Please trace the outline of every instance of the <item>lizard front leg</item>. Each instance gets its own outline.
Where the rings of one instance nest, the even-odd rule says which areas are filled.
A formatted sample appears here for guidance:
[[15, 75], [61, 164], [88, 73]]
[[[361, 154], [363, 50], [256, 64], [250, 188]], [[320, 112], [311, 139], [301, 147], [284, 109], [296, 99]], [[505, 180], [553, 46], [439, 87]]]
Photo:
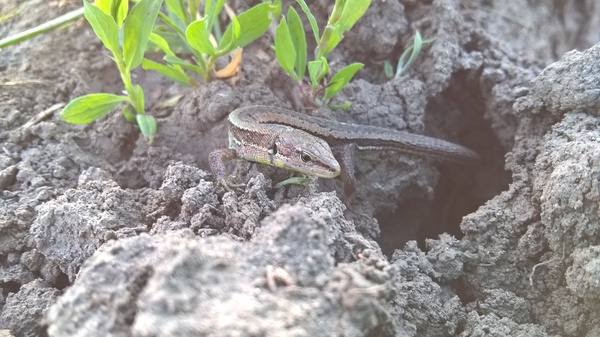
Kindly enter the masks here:
[[217, 149], [213, 151], [209, 154], [209, 163], [211, 170], [217, 181], [217, 183], [221, 185], [227, 189], [227, 190], [232, 191], [232, 187], [239, 187], [244, 185], [239, 185], [231, 184], [226, 180], [225, 166], [225, 162], [230, 160], [240, 158], [236, 150], [228, 148], [223, 148], [221, 149]]

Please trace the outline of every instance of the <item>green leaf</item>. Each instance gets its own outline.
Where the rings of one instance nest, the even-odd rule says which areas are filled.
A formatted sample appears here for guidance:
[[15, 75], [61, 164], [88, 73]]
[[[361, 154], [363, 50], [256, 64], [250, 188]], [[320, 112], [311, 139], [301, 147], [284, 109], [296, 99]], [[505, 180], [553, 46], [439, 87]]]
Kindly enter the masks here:
[[296, 0], [297, 2], [300, 6], [307, 17], [314, 35], [315, 41], [316, 42], [320, 41], [319, 36], [319, 29], [316, 20], [310, 10], [306, 4], [304, 0]]
[[299, 81], [302, 81], [304, 77], [306, 69], [307, 53], [307, 47], [305, 35], [301, 20], [297, 12], [290, 6], [288, 9], [289, 30], [290, 34], [296, 53], [296, 62], [295, 66]]
[[313, 178], [307, 177], [292, 177], [287, 179], [286, 179], [278, 183], [273, 186], [274, 189], [279, 189], [288, 185], [305, 185], [311, 182]]
[[158, 12], [163, 0], [140, 0], [132, 9], [123, 24], [124, 28], [123, 53], [127, 69], [132, 70], [141, 64], [149, 38], [155, 23]]
[[106, 14], [111, 15], [112, 10], [112, 6], [113, 0], [97, 0], [93, 3]]
[[388, 60], [384, 60], [383, 67], [386, 78], [391, 79], [394, 75], [393, 67], [390, 61]]
[[346, 86], [358, 70], [362, 69], [365, 64], [358, 63], [354, 63], [345, 67], [339, 71], [332, 77], [328, 86], [325, 91], [324, 98], [329, 99], [336, 95], [340, 91]]
[[320, 84], [324, 77], [328, 74], [329, 70], [328, 62], [325, 57], [322, 57], [318, 60], [312, 61], [308, 63], [309, 76], [311, 80], [312, 88], [316, 88]]
[[182, 0], [165, 0], [165, 4], [168, 11], [174, 15], [186, 26], [189, 24], [189, 16], [185, 9], [185, 8], [184, 4]]
[[220, 56], [224, 55], [228, 53], [236, 46], [238, 39], [240, 35], [240, 25], [238, 20], [236, 16], [232, 16], [232, 21], [228, 27], [223, 35], [223, 39], [219, 42], [217, 55]]
[[[192, 50], [187, 43], [185, 35], [185, 29], [180, 32], [172, 29], [170, 25], [158, 24], [154, 28], [153, 32], [161, 37], [168, 43], [169, 47], [174, 53], [191, 54]], [[159, 18], [162, 20], [164, 17], [159, 11]]]
[[138, 114], [144, 113], [145, 109], [145, 105], [144, 94], [142, 87], [139, 85], [135, 85], [134, 88], [135, 96], [133, 97], [129, 97], [134, 101], [132, 102], [134, 108]]
[[[423, 40], [419, 31], [416, 31], [412, 46], [410, 46], [403, 52], [398, 61], [395, 78], [397, 78], [409, 68], [416, 60], [421, 51], [423, 45], [433, 42], [435, 38]], [[409, 60], [405, 62], [406, 58], [410, 54]]]
[[70, 102], [60, 113], [61, 120], [73, 124], [87, 124], [107, 114], [118, 105], [121, 103], [130, 101], [130, 97], [104, 93], [96, 93], [98, 94], [93, 94], [82, 96]]
[[179, 66], [201, 74], [202, 74], [206, 73], [204, 69], [196, 65], [191, 64], [180, 58], [176, 56], [169, 55], [165, 55], [164, 59], [167, 63]]
[[[414, 63], [419, 53], [422, 46], [422, 39], [419, 31], [417, 31], [413, 40], [413, 44], [406, 49], [402, 54], [399, 59], [397, 67], [397, 71], [396, 76], [399, 76]], [[408, 60], [409, 61], [405, 61], [409, 54], [410, 56]]]
[[349, 102], [345, 102], [345, 103], [337, 105], [328, 105], [328, 108], [332, 110], [339, 110], [347, 108], [351, 106], [351, 103]]
[[323, 78], [329, 74], [329, 67], [327, 59], [325, 57], [321, 57], [320, 59], [323, 65], [322, 69], [320, 71], [317, 76], [317, 78], [318, 82], [322, 82]]
[[[341, 41], [343, 37], [343, 33], [340, 26], [335, 26], [331, 31], [325, 32], [323, 36], [327, 41], [320, 41], [325, 43], [325, 46], [322, 47], [321, 55], [324, 56], [330, 53]], [[330, 26], [326, 27], [330, 29]]]
[[216, 55], [216, 51], [209, 38], [210, 33], [207, 30], [206, 21], [206, 17], [201, 20], [197, 20], [191, 23], [186, 30], [186, 38], [188, 42], [193, 49], [205, 54], [215, 57]]
[[150, 115], [144, 114], [137, 114], [136, 117], [137, 123], [144, 137], [148, 142], [150, 144], [152, 144], [154, 140], [157, 128], [157, 123], [154, 117]]
[[337, 0], [334, 2], [334, 6], [332, 11], [329, 15], [328, 19], [327, 26], [332, 26], [334, 25], [340, 20], [343, 9], [343, 8], [347, 2], [347, 0]]
[[121, 54], [119, 44], [118, 26], [112, 17], [102, 11], [102, 10], [84, 0], [84, 15], [98, 37], [103, 42], [104, 46], [112, 52], [115, 58], [120, 57]]
[[128, 106], [127, 106], [123, 108], [123, 112], [122, 110], [124, 116], [129, 123], [134, 123], [136, 122], [136, 118], [135, 115]]
[[[191, 16], [191, 20], [195, 20], [195, 19], [197, 15], [200, 3], [200, 0], [188, 0], [188, 14], [189, 12]], [[185, 24], [189, 24], [189, 21], [188, 23]]]
[[144, 70], [152, 70], [157, 72], [163, 76], [177, 83], [187, 86], [191, 86], [191, 79], [179, 68], [172, 66], [164, 65], [144, 58], [142, 62], [142, 66]]
[[115, 0], [116, 6], [116, 22], [119, 28], [120, 27], [121, 27], [124, 21], [128, 14], [129, 5], [129, 1], [127, 0]]
[[244, 47], [258, 38], [263, 35], [270, 25], [272, 21], [269, 15], [271, 8], [268, 3], [261, 3], [240, 14], [237, 18], [240, 26], [240, 31], [236, 46], [239, 47]]
[[161, 51], [167, 55], [175, 55], [173, 51], [170, 48], [166, 39], [165, 39], [159, 35], [153, 32], [150, 36], [150, 42], [157, 46]]
[[128, 1], [122, 0], [97, 0], [95, 2], [96, 6], [102, 10], [105, 13], [111, 16], [116, 22], [118, 27], [122, 26], [123, 21], [127, 15], [128, 7]]
[[282, 1], [280, 0], [275, 0], [270, 3], [271, 10], [272, 13], [274, 18], [276, 19], [280, 16], [282, 9]]
[[318, 86], [319, 82], [317, 79], [317, 74], [318, 76], [319, 71], [322, 67], [323, 63], [321, 60], [314, 60], [316, 61], [311, 61], [308, 63], [308, 67], [309, 77], [311, 81], [311, 84], [312, 88], [316, 88]]
[[324, 56], [331, 52], [341, 41], [345, 32], [351, 28], [365, 12], [371, 3], [371, 0], [340, 0], [335, 2], [334, 9], [329, 18], [328, 23], [318, 43], [317, 56]]
[[208, 32], [212, 31], [213, 26], [217, 19], [225, 3], [225, 0], [206, 0], [205, 9], [205, 17], [207, 20], [206, 25]]
[[[112, 6], [112, 0], [98, 0], [94, 1], [94, 3], [96, 6], [96, 7], [100, 8], [103, 12], [109, 15], [110, 15], [110, 9]], [[86, 5], [84, 4], [83, 4], [84, 6]]]
[[350, 30], [354, 25], [364, 14], [370, 5], [372, 0], [347, 0], [340, 18], [336, 25], [340, 27], [342, 34], [346, 31]]
[[[159, 10], [157, 18], [165, 24], [169, 29], [171, 34], [177, 35], [179, 39], [185, 40], [184, 34], [185, 30], [188, 25], [181, 21], [179, 17], [171, 12], [167, 10], [167, 14], [163, 13]], [[158, 23], [154, 26], [153, 32], [165, 37], [165, 26]]]
[[293, 43], [286, 21], [285, 17], [282, 17], [280, 24], [277, 26], [275, 36], [275, 47], [276, 57], [278, 62], [282, 69], [286, 71], [295, 81], [298, 81], [298, 75], [294, 72], [294, 68], [296, 61], [296, 54]]

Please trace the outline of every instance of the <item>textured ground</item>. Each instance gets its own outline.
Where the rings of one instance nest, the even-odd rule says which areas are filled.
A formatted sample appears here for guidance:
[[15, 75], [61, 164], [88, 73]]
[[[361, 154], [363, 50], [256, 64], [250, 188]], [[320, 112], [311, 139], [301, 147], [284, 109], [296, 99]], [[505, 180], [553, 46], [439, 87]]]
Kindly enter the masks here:
[[[430, 135], [463, 144], [481, 153], [482, 163], [471, 167], [454, 166], [392, 153], [365, 153], [357, 159], [358, 194], [348, 210], [340, 200], [341, 184], [324, 180], [308, 186], [273, 190], [270, 185], [286, 178], [288, 173], [239, 161], [229, 168], [247, 187], [240, 193], [227, 192], [216, 185], [207, 168], [207, 153], [226, 144], [225, 116], [240, 105], [265, 104], [301, 109], [288, 78], [274, 66], [270, 35], [245, 50], [242, 79], [236, 84], [216, 81], [193, 90], [173, 85], [150, 73], [136, 72], [137, 80], [145, 89], [149, 110], [159, 121], [158, 138], [152, 147], [116, 112], [88, 126], [66, 125], [57, 117], [61, 105], [85, 93], [121, 91], [118, 74], [107, 53], [84, 21], [0, 52], [0, 336], [600, 336], [600, 43], [600, 7], [594, 0], [539, 2], [513, 0], [504, 2], [435, 0], [429, 1], [376, 1], [332, 56], [334, 69], [358, 60], [366, 66], [338, 99], [352, 102], [351, 108], [327, 114], [340, 121], [376, 125]], [[0, 0], [0, 18], [20, 7], [21, 14], [0, 23], [0, 37], [18, 32], [75, 7], [81, 3]], [[383, 75], [383, 60], [395, 61], [410, 42], [415, 30], [435, 39], [405, 76], [390, 80]], [[322, 2], [308, 2], [321, 23], [330, 9]], [[158, 103], [181, 93], [184, 97], [175, 108], [158, 108]]]

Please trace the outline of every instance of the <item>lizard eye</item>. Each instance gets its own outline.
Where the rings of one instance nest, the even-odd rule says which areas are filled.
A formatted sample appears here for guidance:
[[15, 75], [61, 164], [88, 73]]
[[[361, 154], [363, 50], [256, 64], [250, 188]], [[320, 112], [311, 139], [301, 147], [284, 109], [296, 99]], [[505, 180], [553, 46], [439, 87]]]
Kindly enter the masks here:
[[305, 163], [310, 162], [312, 159], [312, 157], [308, 154], [304, 152], [301, 152], [300, 155], [301, 160]]

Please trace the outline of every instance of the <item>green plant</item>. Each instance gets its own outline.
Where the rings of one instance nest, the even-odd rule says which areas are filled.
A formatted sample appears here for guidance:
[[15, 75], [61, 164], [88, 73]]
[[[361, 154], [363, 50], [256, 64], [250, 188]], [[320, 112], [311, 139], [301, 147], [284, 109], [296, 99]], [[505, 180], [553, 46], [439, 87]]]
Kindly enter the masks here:
[[[95, 6], [84, 0], [84, 15], [96, 34], [111, 53], [120, 73], [127, 96], [104, 93], [89, 94], [78, 98], [69, 103], [60, 113], [62, 119], [67, 122], [75, 124], [87, 124], [107, 114], [121, 103], [129, 104], [122, 109], [127, 120], [138, 125], [143, 135], [152, 144], [156, 131], [156, 120], [152, 116], [145, 114], [144, 99], [144, 93], [141, 86], [132, 84], [130, 72], [141, 64], [162, 0], [139, 0], [128, 14], [128, 0], [97, 0]], [[120, 42], [120, 34], [122, 34], [122, 42]], [[133, 112], [129, 107], [133, 107]]]
[[393, 67], [389, 61], [384, 61], [384, 70], [386, 77], [390, 78], [394, 77], [397, 78], [401, 76], [407, 69], [411, 67], [416, 60], [420, 53], [423, 46], [432, 42], [436, 39], [434, 38], [423, 40], [419, 31], [417, 31], [413, 39], [413, 43], [403, 52], [398, 61], [395, 74], [394, 75]]
[[329, 65], [326, 57], [341, 41], [345, 32], [352, 28], [369, 7], [371, 0], [336, 0], [327, 24], [321, 35], [316, 21], [304, 0], [296, 0], [308, 19], [317, 45], [315, 52], [314, 60], [307, 63], [307, 47], [305, 33], [299, 16], [293, 7], [289, 7], [287, 17], [282, 17], [275, 34], [275, 52], [279, 64], [300, 87], [304, 89], [304, 78], [307, 68], [310, 82], [310, 88], [307, 94], [317, 105], [323, 106], [327, 105], [331, 108], [342, 108], [351, 105], [347, 103], [337, 106], [328, 105], [331, 99], [348, 84], [352, 78], [364, 65], [360, 63], [353, 63], [341, 69], [327, 81], [327, 76], [329, 72]]
[[[165, 65], [145, 59], [142, 64], [144, 69], [157, 71], [164, 76], [182, 84], [189, 85], [195, 83], [184, 73], [183, 68], [193, 71], [201, 75], [205, 81], [209, 81], [213, 78], [214, 63], [219, 57], [229, 54], [247, 45], [265, 33], [272, 21], [269, 14], [280, 9], [281, 4], [273, 5], [266, 3], [261, 3], [236, 16], [231, 11], [229, 14], [231, 21], [223, 34], [218, 23], [218, 18], [225, 5], [226, 0], [206, 0], [204, 8], [204, 16], [197, 20], [196, 17], [200, 4], [198, 0], [191, 0], [187, 2], [187, 7], [183, 0], [165, 0], [167, 14], [159, 13], [159, 19], [164, 23], [157, 26], [151, 36], [151, 42], [164, 52]], [[176, 47], [193, 55], [194, 64], [175, 55], [172, 47]], [[234, 62], [240, 62], [233, 56]]]

